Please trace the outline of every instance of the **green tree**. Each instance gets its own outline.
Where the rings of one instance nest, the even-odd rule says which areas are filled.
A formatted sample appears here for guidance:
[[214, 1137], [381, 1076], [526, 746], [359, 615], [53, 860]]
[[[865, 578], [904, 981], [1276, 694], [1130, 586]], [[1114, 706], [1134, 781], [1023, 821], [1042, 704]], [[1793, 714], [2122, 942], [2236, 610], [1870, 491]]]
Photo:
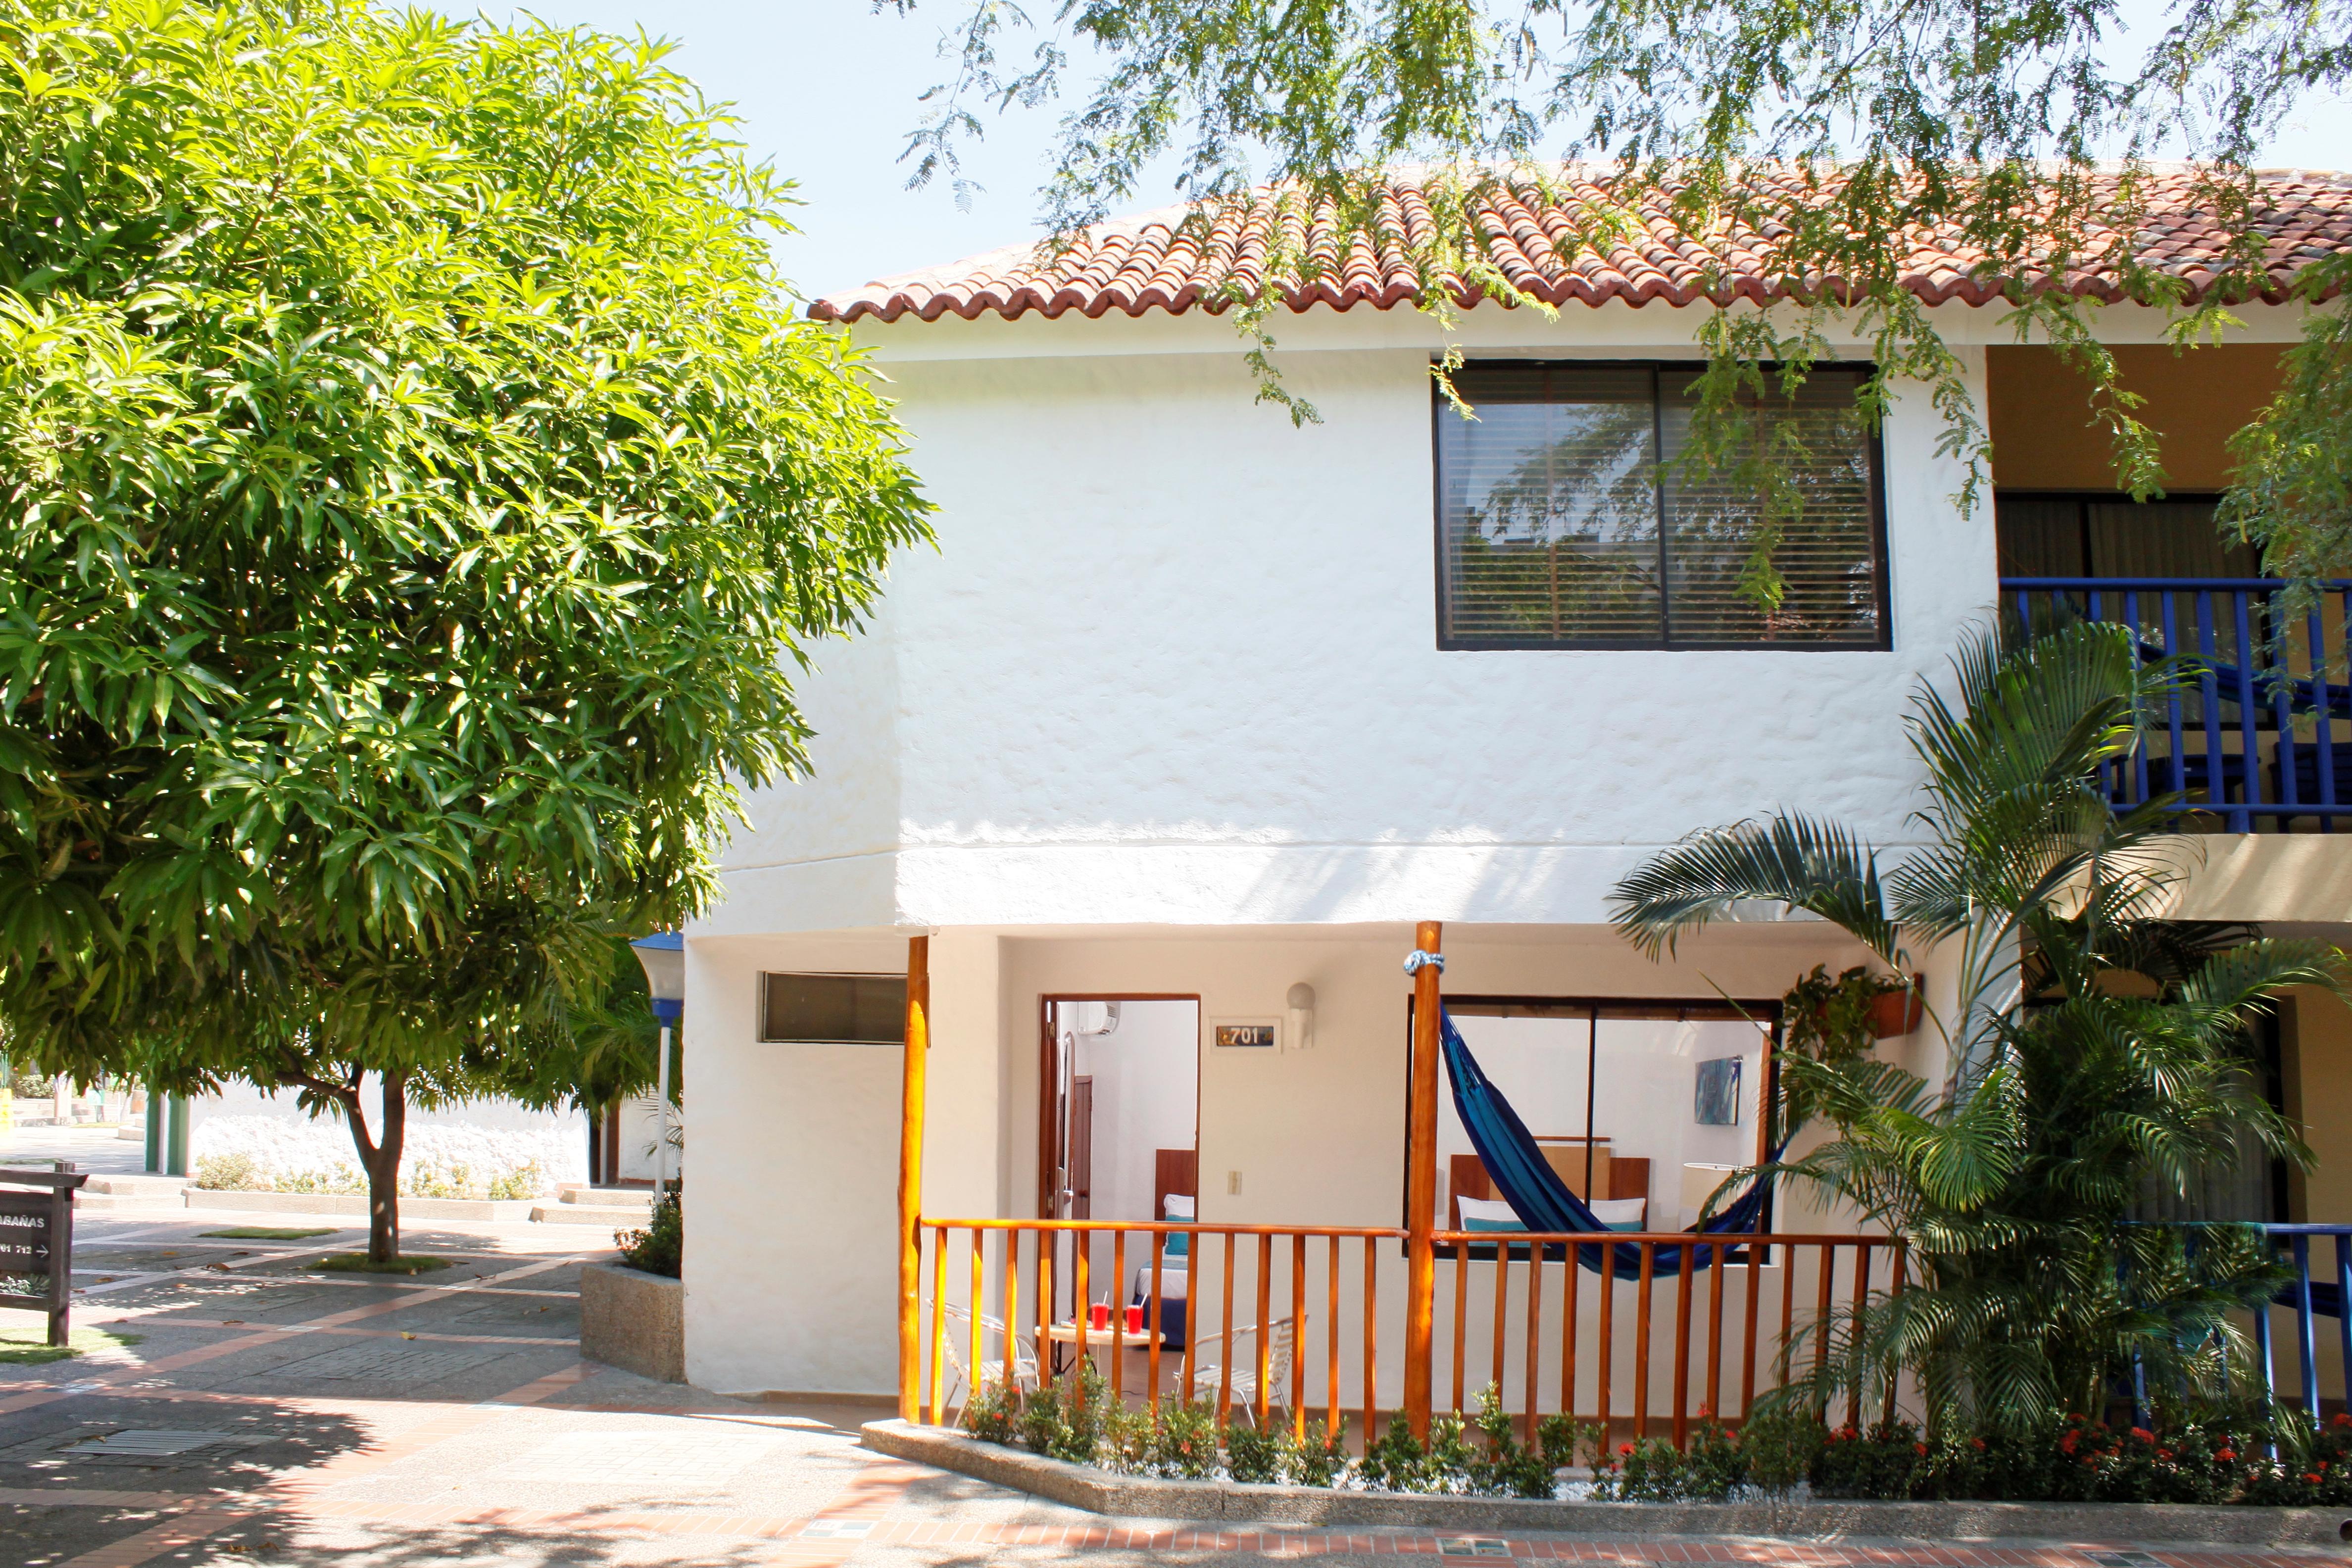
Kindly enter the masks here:
[[[0, 0], [0, 1022], [19, 1058], [44, 1071], [130, 1070], [164, 1090], [238, 1076], [296, 1086], [352, 1121], [377, 1195], [372, 1250], [396, 1247], [388, 1173], [397, 1162], [402, 1096], [592, 1092], [618, 934], [675, 924], [712, 897], [711, 850], [752, 788], [805, 767], [792, 677], [819, 639], [856, 630], [892, 550], [926, 540], [925, 510], [885, 402], [837, 335], [796, 320], [768, 258], [789, 188], [726, 139], [730, 121], [662, 65], [663, 47], [578, 30], [468, 24], [348, 0]], [[397, 1092], [370, 1135], [355, 1102], [358, 1071], [381, 1070]]]
[[2164, 801], [2117, 816], [2098, 773], [2138, 742], [2137, 716], [2155, 710], [2176, 670], [2143, 667], [2126, 628], [2080, 624], [2004, 648], [1990, 632], [1970, 638], [1953, 662], [1957, 707], [1923, 681], [1907, 724], [1927, 778], [1919, 813], [1927, 841], [1882, 877], [1877, 853], [1840, 826], [1786, 812], [1694, 836], [1627, 877], [1612, 896], [1620, 929], [1653, 956], [1750, 898], [1810, 910], [1853, 934], [1894, 975], [1916, 972], [1916, 943], [1955, 969], [1957, 1005], [1937, 1019], [1949, 1069], [1939, 1085], [1871, 1054], [1795, 1052], [1782, 1062], [1786, 1089], [1836, 1134], [1777, 1170], [1909, 1239], [1918, 1284], [1845, 1311], [1831, 1328], [1832, 1351], [1803, 1390], [1818, 1401], [1848, 1385], [1865, 1394], [1895, 1365], [1916, 1372], [1933, 1420], [1978, 1426], [2031, 1423], [2103, 1406], [2105, 1390], [2137, 1364], [2152, 1388], [2220, 1395], [2235, 1332], [2224, 1314], [2268, 1299], [2282, 1279], [2266, 1246], [2237, 1231], [2203, 1235], [2124, 1224], [2148, 1191], [2184, 1193], [2199, 1172], [2236, 1159], [2242, 1140], [2291, 1160], [2309, 1158], [2290, 1127], [2256, 1092], [2246, 1030], [2272, 997], [2290, 984], [2338, 985], [2342, 956], [2318, 945], [2165, 921]]
[[[1171, 166], [1200, 222], [1267, 181], [1296, 216], [1318, 208], [1403, 249], [1421, 276], [1423, 309], [1449, 316], [1448, 276], [1493, 299], [1532, 302], [1485, 252], [1496, 198], [1540, 200], [1579, 186], [1549, 220], [1555, 249], [1650, 244], [1649, 220], [1675, 222], [1690, 250], [1724, 256], [1729, 234], [1789, 289], [1791, 304], [1775, 315], [1733, 303], [1702, 314], [1697, 335], [1707, 358], [1690, 466], [1731, 473], [1782, 510], [1774, 474], [1786, 466], [1748, 410], [1780, 363], [1791, 385], [1838, 341], [1869, 342], [1880, 373], [1859, 395], [1874, 416], [1898, 379], [1926, 382], [1948, 438], [1980, 478], [1987, 437], [1953, 353], [1906, 279], [1923, 232], [1977, 254], [1976, 276], [2005, 291], [2018, 332], [2039, 332], [2084, 375], [2085, 417], [2109, 434], [2122, 486], [2143, 497], [2162, 492], [2161, 451], [2093, 327], [2105, 292], [2161, 310], [2184, 351], [2227, 327], [2233, 305], [2282, 291], [2324, 302], [2352, 280], [2352, 261], [2303, 249], [2276, 231], [2256, 168], [2280, 123], [2352, 81], [2352, 4], [2183, 0], [2136, 37], [2117, 0], [1597, 0], [1501, 5], [1484, 0], [1335, 0], [1308, 8], [1255, 0], [1064, 0], [1044, 24], [1002, 0], [958, 0], [954, 79], [937, 87], [909, 147], [915, 181], [961, 178], [958, 151], [991, 107], [1035, 106], [1073, 87], [1045, 196], [1045, 216], [1063, 237], [1123, 206]], [[2279, 397], [2244, 437], [2226, 525], [2268, 542], [2275, 568], [2300, 576], [2352, 572], [2352, 506], [2346, 479], [2352, 329], [2333, 308], [2315, 315]], [[1318, 279], [1344, 264], [1345, 247], [1315, 251], [1303, 224], [1274, 224], [1265, 261], [1222, 286], [1258, 352], [1286, 279]], [[2157, 192], [2151, 156], [2187, 157], [2189, 199], [2211, 227], [2210, 256], [2184, 266], [2166, 252], [2179, 226], [2139, 222]], [[1384, 206], [1383, 174], [1402, 164], [1423, 164], [1412, 225]], [[1081, 86], [1070, 80], [1074, 59], [1100, 71]]]

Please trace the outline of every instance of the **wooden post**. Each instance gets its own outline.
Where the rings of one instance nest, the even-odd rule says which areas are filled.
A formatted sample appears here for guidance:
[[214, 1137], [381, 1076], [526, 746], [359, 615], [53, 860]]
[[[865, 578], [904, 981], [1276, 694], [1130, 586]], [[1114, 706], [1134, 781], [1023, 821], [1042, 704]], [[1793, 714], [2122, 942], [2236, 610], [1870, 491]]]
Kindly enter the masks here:
[[[1426, 1438], [1432, 1412], [1432, 1375], [1434, 1279], [1435, 1152], [1442, 997], [1440, 963], [1423, 961], [1415, 971], [1407, 1184], [1408, 1266], [1403, 1397], [1408, 1426], [1416, 1437]], [[1416, 948], [1434, 959], [1441, 952], [1441, 923], [1424, 921], [1416, 929]]]
[[[53, 1349], [69, 1346], [70, 1278], [72, 1247], [73, 1194], [80, 1183], [60, 1180], [49, 1193], [48, 1248], [47, 1292], [48, 1299], [47, 1345]], [[69, 1177], [74, 1170], [70, 1162], [58, 1162], [57, 1169], [60, 1177]]]
[[[921, 1174], [929, 1026], [928, 935], [909, 938], [906, 1021], [902, 1083], [902, 1111], [898, 1196], [899, 1244], [899, 1297], [898, 1415], [903, 1421], [917, 1422], [920, 1414], [919, 1296]], [[1009, 1346], [1005, 1353], [1009, 1366], [1013, 1352]], [[971, 1375], [979, 1376], [976, 1363]]]

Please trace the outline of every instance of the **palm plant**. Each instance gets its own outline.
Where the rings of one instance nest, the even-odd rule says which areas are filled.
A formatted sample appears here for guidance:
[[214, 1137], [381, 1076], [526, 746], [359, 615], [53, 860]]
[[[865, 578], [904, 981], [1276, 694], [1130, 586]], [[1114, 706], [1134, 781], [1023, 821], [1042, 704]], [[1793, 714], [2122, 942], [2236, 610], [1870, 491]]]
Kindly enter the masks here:
[[1662, 853], [1613, 890], [1614, 920], [1654, 958], [1743, 899], [1777, 901], [1834, 921], [1898, 975], [1916, 972], [1920, 955], [1956, 967], [1957, 999], [1931, 1016], [1946, 1053], [1940, 1083], [1870, 1055], [1790, 1055], [1780, 1070], [1790, 1098], [1830, 1123], [1834, 1134], [1800, 1156], [1766, 1167], [1907, 1238], [1916, 1277], [1903, 1294], [1881, 1293], [1815, 1327], [1829, 1349], [1793, 1393], [1822, 1406], [1844, 1389], [1874, 1399], [1901, 1369], [1913, 1373], [1930, 1426], [2008, 1429], [2102, 1406], [2119, 1381], [2136, 1373], [2158, 1401], [2219, 1399], [2244, 1347], [2226, 1314], [2268, 1300], [2282, 1281], [2269, 1247], [2251, 1229], [2134, 1226], [2133, 1207], [2148, 1189], [2182, 1191], [2199, 1171], [2235, 1157], [2242, 1138], [2287, 1160], [2309, 1161], [2292, 1128], [2254, 1092], [2246, 1031], [2276, 992], [2294, 984], [2337, 985], [2340, 954], [2315, 945], [2160, 919], [2180, 837], [2161, 835], [2167, 801], [2118, 814], [2102, 785], [2102, 765], [2126, 754], [2179, 671], [2142, 663], [2126, 627], [2079, 623], [2029, 638], [1978, 630], [1953, 658], [1953, 700], [1922, 681], [1906, 724], [1924, 771], [1923, 841], [1881, 872], [1879, 853], [1842, 826], [1785, 811], [1698, 834]]

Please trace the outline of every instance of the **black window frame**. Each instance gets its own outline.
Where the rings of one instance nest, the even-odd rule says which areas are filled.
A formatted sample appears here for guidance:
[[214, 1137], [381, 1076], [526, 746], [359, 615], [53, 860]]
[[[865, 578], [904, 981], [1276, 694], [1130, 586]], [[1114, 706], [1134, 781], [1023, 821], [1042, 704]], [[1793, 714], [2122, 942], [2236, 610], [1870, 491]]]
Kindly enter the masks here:
[[[1866, 431], [1877, 636], [1874, 642], [1831, 644], [1760, 639], [1738, 642], [1676, 643], [1668, 637], [1647, 640], [1533, 637], [1458, 638], [1448, 630], [1444, 472], [1440, 460], [1443, 418], [1460, 418], [1433, 374], [1431, 443], [1433, 625], [1437, 649], [1451, 652], [1593, 651], [1699, 654], [1766, 650], [1787, 653], [1848, 655], [1893, 651], [1892, 601], [1883, 428]], [[1662, 454], [1664, 399], [1659, 379], [1666, 374], [1704, 372], [1708, 362], [1691, 360], [1500, 356], [1465, 359], [1453, 374], [1487, 365], [1528, 369], [1646, 371], [1651, 373], [1654, 440]], [[1658, 493], [1662, 625], [1671, 627], [1671, 601], [1665, 583], [1667, 535], [1664, 524], [1664, 486], [1659, 485]], [[1818, 361], [1808, 371], [1874, 374], [1878, 368], [1872, 361]], [[1768, 375], [1780, 367], [1769, 363], [1762, 367]]]

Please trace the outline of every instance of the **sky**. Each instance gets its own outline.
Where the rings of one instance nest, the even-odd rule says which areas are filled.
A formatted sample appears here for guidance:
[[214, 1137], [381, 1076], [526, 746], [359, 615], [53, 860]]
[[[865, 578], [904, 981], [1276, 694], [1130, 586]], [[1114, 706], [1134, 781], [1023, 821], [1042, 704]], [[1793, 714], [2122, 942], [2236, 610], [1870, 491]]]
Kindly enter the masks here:
[[[1051, 105], [987, 118], [985, 141], [965, 149], [966, 174], [982, 186], [964, 211], [943, 181], [910, 192], [900, 153], [926, 110], [919, 97], [951, 71], [937, 51], [942, 31], [965, 13], [965, 0], [928, 0], [909, 16], [871, 10], [867, 0], [534, 0], [529, 13], [549, 23], [652, 34], [677, 42], [669, 63], [716, 101], [732, 102], [744, 121], [738, 132], [751, 153], [798, 184], [800, 232], [777, 242], [779, 266], [801, 294], [812, 298], [1037, 237], [1037, 189], [1046, 176], [1057, 109]], [[2305, 109], [2269, 151], [2268, 163], [2316, 168], [2352, 168], [2352, 106], [2335, 101]], [[2160, 16], [2164, 0], [2125, 0], [2125, 16], [2144, 22]], [[1137, 210], [1177, 200], [1172, 185], [1143, 191]], [[1032, 15], [1050, 17], [1054, 0], [1030, 0]], [[1026, 52], [1016, 37], [1003, 52]]]

